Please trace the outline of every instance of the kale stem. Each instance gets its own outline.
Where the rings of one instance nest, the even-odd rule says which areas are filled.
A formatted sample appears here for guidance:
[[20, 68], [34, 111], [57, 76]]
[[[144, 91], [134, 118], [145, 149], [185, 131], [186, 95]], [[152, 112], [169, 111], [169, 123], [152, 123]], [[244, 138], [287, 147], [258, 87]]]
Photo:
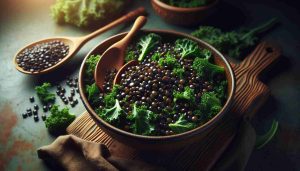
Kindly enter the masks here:
[[243, 35], [242, 39], [244, 39], [249, 36], [259, 34], [264, 32], [272, 28], [277, 22], [278, 21], [277, 18], [273, 18], [271, 19], [265, 23], [261, 25], [250, 30], [250, 31]]

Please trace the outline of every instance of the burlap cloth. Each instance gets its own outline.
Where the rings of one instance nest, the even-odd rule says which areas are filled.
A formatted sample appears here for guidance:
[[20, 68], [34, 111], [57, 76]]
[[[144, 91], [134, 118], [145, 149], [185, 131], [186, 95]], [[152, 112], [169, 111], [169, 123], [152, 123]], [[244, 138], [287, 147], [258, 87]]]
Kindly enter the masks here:
[[[168, 168], [164, 168], [148, 164], [141, 161], [132, 160], [116, 157], [111, 155], [108, 148], [105, 145], [84, 140], [72, 135], [65, 135], [57, 138], [52, 144], [37, 149], [38, 157], [50, 165], [53, 170], [83, 171], [92, 171], [96, 170], [113, 171], [117, 170], [132, 171], [139, 171], [143, 170], [150, 171], [168, 170]], [[249, 122], [243, 120], [237, 134], [233, 141], [214, 167], [213, 170], [228, 170], [232, 171], [239, 170], [244, 170], [255, 143], [256, 135], [255, 131]]]

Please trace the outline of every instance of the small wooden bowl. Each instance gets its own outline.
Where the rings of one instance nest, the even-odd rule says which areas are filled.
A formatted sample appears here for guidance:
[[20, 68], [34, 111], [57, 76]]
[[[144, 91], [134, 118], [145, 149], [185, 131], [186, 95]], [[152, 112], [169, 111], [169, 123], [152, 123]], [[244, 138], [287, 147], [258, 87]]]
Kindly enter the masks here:
[[89, 103], [86, 96], [84, 92], [85, 87], [84, 83], [85, 77], [84, 70], [85, 72], [85, 61], [90, 55], [94, 55], [101, 54], [109, 47], [116, 42], [122, 39], [127, 33], [122, 33], [109, 38], [105, 40], [99, 44], [87, 54], [81, 66], [79, 73], [79, 85], [80, 93], [83, 102], [88, 112], [98, 126], [107, 134], [118, 141], [124, 144], [132, 147], [136, 149], [151, 150], [159, 151], [172, 150], [188, 145], [194, 142], [202, 139], [220, 123], [229, 109], [231, 104], [233, 100], [233, 96], [235, 89], [235, 77], [231, 67], [229, 63], [223, 55], [214, 48], [208, 44], [201, 40], [195, 38], [189, 35], [173, 31], [161, 30], [143, 30], [138, 33], [139, 34], [155, 33], [162, 36], [164, 40], [174, 41], [178, 38], [187, 38], [193, 40], [198, 43], [200, 47], [208, 48], [213, 54], [215, 63], [220, 66], [224, 67], [226, 77], [228, 81], [228, 96], [227, 100], [222, 109], [216, 116], [206, 123], [192, 130], [182, 133], [174, 135], [166, 136], [146, 136], [134, 134], [117, 128], [101, 119], [96, 113]]
[[211, 0], [208, 5], [202, 6], [201, 7], [185, 8], [171, 6], [159, 0], [151, 0], [151, 3], [154, 10], [157, 14], [167, 22], [172, 24], [184, 26], [194, 26], [198, 24], [211, 14], [215, 10], [216, 4], [217, 4], [219, 0]]

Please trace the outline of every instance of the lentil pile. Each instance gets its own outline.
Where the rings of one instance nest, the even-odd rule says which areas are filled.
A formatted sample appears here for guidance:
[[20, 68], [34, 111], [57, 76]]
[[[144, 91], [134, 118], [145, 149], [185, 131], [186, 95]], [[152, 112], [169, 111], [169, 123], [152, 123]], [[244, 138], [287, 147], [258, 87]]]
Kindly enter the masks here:
[[[60, 98], [64, 105], [68, 105], [69, 104], [72, 108], [76, 106], [79, 102], [76, 96], [76, 92], [79, 96], [78, 79], [77, 77], [73, 78], [72, 78], [71, 77], [66, 80], [66, 86], [58, 85], [56, 87], [56, 97], [54, 93], [53, 93], [48, 90], [53, 86], [51, 84], [46, 82], [41, 85], [42, 86], [37, 86], [35, 87], [37, 94], [38, 97], [41, 102], [42, 110], [42, 112], [39, 112], [40, 107], [38, 104], [34, 104], [33, 108], [29, 107], [27, 108], [25, 112], [21, 114], [24, 119], [33, 116], [34, 121], [37, 122], [41, 119], [45, 121], [47, 117], [46, 113], [51, 110], [52, 107], [57, 104], [55, 100], [57, 96], [60, 97]], [[36, 101], [34, 96], [30, 96], [32, 97], [29, 97], [29, 102], [31, 103], [35, 103]], [[66, 89], [70, 89], [67, 93]], [[39, 117], [39, 113], [41, 113], [41, 117]]]
[[[121, 76], [121, 80], [119, 84], [115, 86], [111, 85], [117, 71], [113, 70], [108, 72], [105, 79], [104, 92], [100, 92], [95, 85], [92, 77], [87, 77], [86, 82], [87, 86], [86, 93], [92, 106], [101, 118], [115, 126], [122, 129], [136, 134], [147, 135], [171, 135], [188, 131], [197, 127], [205, 123], [216, 115], [221, 109], [226, 99], [227, 82], [224, 73], [224, 69], [214, 64], [211, 60], [212, 54], [206, 49], [202, 49], [193, 41], [186, 39], [179, 39], [173, 42], [163, 42], [159, 35], [151, 33], [142, 37], [135, 43], [129, 47], [126, 57], [126, 61], [135, 60], [139, 60], [139, 64], [128, 68]], [[87, 61], [87, 68], [91, 67], [90, 63]], [[148, 38], [148, 45], [145, 43]], [[142, 58], [141, 54], [146, 54]], [[92, 56], [91, 61], [96, 56]]]
[[19, 67], [26, 71], [33, 72], [39, 72], [51, 67], [56, 64], [60, 61], [66, 56], [68, 55], [69, 51], [69, 46], [58, 40], [53, 40], [55, 41], [51, 41], [44, 43], [37, 44], [31, 48], [27, 48], [20, 53], [16, 58], [16, 61]]

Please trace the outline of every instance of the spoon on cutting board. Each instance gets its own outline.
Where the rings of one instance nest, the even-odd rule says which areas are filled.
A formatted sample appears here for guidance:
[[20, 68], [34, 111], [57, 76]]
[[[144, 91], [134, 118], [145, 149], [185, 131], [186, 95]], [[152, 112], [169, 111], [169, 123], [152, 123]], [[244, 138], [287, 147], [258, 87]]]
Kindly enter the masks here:
[[[141, 7], [137, 9], [133, 11], [132, 11], [125, 15], [97, 30], [85, 36], [81, 37], [57, 37], [44, 39], [30, 44], [24, 47], [18, 51], [14, 57], [13, 62], [14, 63], [17, 70], [23, 73], [33, 75], [37, 75], [46, 73], [54, 70], [60, 67], [76, 54], [85, 43], [93, 38], [106, 31], [112, 28], [121, 24], [132, 20], [141, 15], [145, 15], [146, 13], [145, 8]], [[52, 41], [60, 41], [62, 42], [69, 47], [69, 50], [66, 56], [65, 56], [57, 63], [52, 66], [47, 68], [40, 71], [36, 71], [32, 72], [24, 69], [18, 65], [17, 58], [17, 56], [23, 52], [25, 50], [33, 47], [39, 44], [47, 43]]]
[[103, 89], [103, 84], [105, 80], [105, 75], [107, 71], [114, 68], [118, 71], [122, 68], [124, 64], [125, 52], [128, 45], [137, 32], [144, 26], [147, 21], [147, 18], [143, 16], [139, 16], [135, 21], [134, 25], [124, 38], [114, 44], [107, 49], [102, 55], [96, 66], [94, 76], [96, 84], [102, 91]]

